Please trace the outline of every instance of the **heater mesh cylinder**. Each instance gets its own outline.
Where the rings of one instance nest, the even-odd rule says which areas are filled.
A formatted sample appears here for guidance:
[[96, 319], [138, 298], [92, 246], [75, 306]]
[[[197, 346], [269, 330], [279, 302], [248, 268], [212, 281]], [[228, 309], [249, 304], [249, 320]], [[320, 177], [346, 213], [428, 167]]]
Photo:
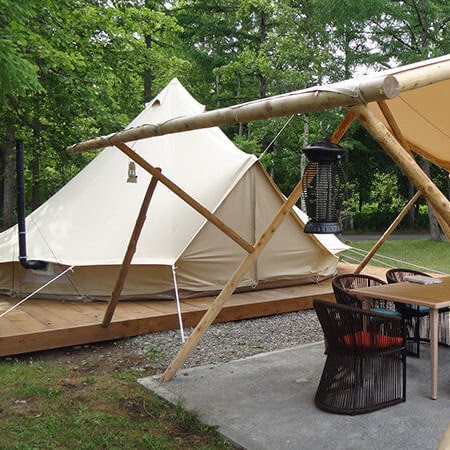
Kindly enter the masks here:
[[303, 151], [310, 161], [305, 173], [311, 169], [315, 170], [315, 175], [309, 184], [304, 188], [303, 197], [306, 211], [311, 220], [306, 225], [304, 231], [307, 233], [337, 233], [341, 231], [341, 227], [339, 219], [343, 201], [343, 189], [346, 179], [345, 172], [343, 166], [343, 157], [348, 151], [326, 140], [322, 140], [317, 143], [305, 148]]

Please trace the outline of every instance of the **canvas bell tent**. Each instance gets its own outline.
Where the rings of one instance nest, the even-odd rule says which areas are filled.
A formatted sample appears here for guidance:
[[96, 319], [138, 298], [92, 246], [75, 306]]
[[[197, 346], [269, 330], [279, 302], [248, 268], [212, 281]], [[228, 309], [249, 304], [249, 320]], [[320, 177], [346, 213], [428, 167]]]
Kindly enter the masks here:
[[[0, 234], [0, 288], [2, 293], [23, 296], [40, 288], [68, 268], [73, 268], [40, 291], [39, 296], [71, 298], [108, 298], [114, 288], [151, 176], [138, 166], [136, 183], [127, 182], [130, 159], [115, 147], [108, 147], [56, 194], [26, 218], [27, 258], [49, 263], [44, 270], [25, 269], [19, 264], [18, 231], [16, 226]], [[135, 141], [129, 144], [134, 152], [161, 169], [162, 173], [250, 243], [254, 243], [283, 203], [283, 197], [255, 157], [238, 150], [218, 127]], [[159, 182], [151, 200], [122, 293], [121, 298], [174, 298], [174, 290], [177, 285], [180, 296], [196, 296], [220, 291], [246, 253], [240, 246]], [[335, 236], [309, 236], [303, 233], [304, 218], [299, 210], [294, 210], [257, 261], [245, 274], [238, 287], [244, 289], [262, 288], [276, 285], [311, 283], [333, 275], [337, 264], [336, 253], [346, 248]], [[127, 128], [133, 129], [144, 124], [168, 121], [176, 117], [201, 113], [204, 109], [177, 80], [173, 79]]]

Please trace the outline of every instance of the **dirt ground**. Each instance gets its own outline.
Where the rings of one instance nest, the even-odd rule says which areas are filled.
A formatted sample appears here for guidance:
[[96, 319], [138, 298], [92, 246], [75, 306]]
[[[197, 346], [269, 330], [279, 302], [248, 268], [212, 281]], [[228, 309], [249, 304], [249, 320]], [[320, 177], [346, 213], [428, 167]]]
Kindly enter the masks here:
[[155, 373], [160, 369], [153, 367], [147, 355], [142, 355], [132, 351], [127, 339], [122, 340], [110, 341], [63, 348], [30, 353], [13, 356], [4, 357], [3, 361], [45, 362], [68, 366], [67, 367], [72, 370], [78, 370], [85, 373], [93, 372], [107, 374], [129, 369], [138, 372], [142, 372], [148, 375]]

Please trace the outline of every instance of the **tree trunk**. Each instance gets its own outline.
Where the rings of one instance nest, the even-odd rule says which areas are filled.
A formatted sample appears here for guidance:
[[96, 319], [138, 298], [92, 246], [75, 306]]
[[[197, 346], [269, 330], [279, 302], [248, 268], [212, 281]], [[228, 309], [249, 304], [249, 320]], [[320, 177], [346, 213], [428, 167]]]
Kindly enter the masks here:
[[[220, 80], [220, 74], [217, 72], [215, 76], [215, 92], [218, 97], [219, 92]], [[220, 106], [220, 102], [218, 98], [216, 104], [217, 108], [221, 107]]]
[[[431, 239], [436, 240], [446, 240], [446, 238], [440, 227], [440, 226], [429, 203], [428, 204], [428, 211], [429, 223], [430, 233]], [[421, 167], [428, 177], [430, 177], [430, 163], [427, 159], [423, 158], [421, 160]]]
[[13, 225], [15, 221], [14, 211], [15, 199], [15, 131], [10, 128], [7, 130], [6, 141], [2, 156], [4, 170], [3, 185], [3, 222], [2, 224], [5, 228]]
[[[408, 212], [406, 218], [407, 224], [410, 229], [413, 229], [415, 225], [415, 209], [413, 206]], [[409, 200], [414, 196], [415, 192], [415, 187], [413, 183], [408, 178], [408, 200]]]
[[[4, 156], [5, 150], [6, 135], [4, 135], [1, 140], [0, 149], [0, 199], [3, 199], [4, 193], [4, 184], [3, 182], [5, 174], [4, 159], [3, 154]], [[3, 208], [2, 208], [0, 214], [0, 229], [2, 228], [3, 220]], [[2, 203], [2, 207], [3, 207], [3, 201]]]
[[272, 146], [273, 150], [272, 151], [272, 159], [273, 163], [271, 168], [270, 169], [270, 179], [271, 177], [274, 182], [275, 180], [275, 160], [277, 156], [277, 148], [278, 146], [276, 141], [275, 141]]
[[[153, 98], [152, 93], [153, 73], [151, 68], [150, 66], [145, 69], [143, 74], [144, 90], [144, 103], [150, 102], [149, 101]], [[145, 41], [147, 50], [150, 50], [152, 45], [152, 37], [148, 35], [145, 36]]]
[[[239, 75], [237, 73], [236, 77], [237, 87], [237, 98], [240, 103], [241, 93], [241, 79]], [[241, 122], [239, 122], [238, 135], [241, 136], [243, 135], [244, 131], [244, 124]]]
[[40, 155], [38, 150], [33, 152], [32, 167], [32, 208], [33, 210], [37, 209], [40, 205]]
[[[260, 26], [260, 47], [264, 44], [267, 38], [266, 25], [266, 20], [264, 11], [261, 11]], [[259, 73], [259, 97], [261, 98], [265, 98], [266, 96], [267, 84], [267, 80], [263, 73]]]

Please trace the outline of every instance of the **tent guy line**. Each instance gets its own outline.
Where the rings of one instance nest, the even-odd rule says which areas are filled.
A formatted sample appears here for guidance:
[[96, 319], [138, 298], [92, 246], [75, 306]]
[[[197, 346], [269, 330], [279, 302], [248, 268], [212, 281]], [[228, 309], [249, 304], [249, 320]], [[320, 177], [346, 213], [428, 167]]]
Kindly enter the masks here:
[[2, 313], [0, 314], [0, 318], [4, 317], [6, 315], [28, 300], [35, 295], [61, 277], [67, 273], [67, 272], [72, 271], [74, 266], [70, 266], [62, 272], [43, 285], [35, 291], [30, 294], [14, 305]]

